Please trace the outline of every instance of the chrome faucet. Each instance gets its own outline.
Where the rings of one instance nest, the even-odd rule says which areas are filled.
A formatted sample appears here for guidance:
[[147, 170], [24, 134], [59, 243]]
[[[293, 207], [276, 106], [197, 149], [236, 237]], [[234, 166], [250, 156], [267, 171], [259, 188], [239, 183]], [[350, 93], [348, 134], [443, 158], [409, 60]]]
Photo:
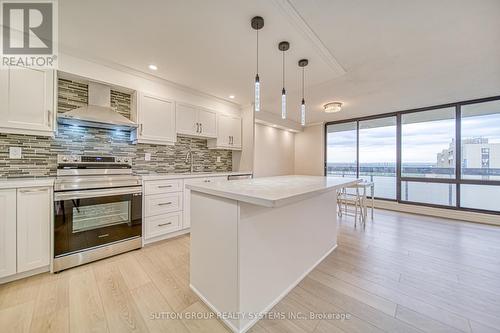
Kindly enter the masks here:
[[190, 172], [193, 173], [193, 155], [191, 151], [192, 150], [189, 150], [186, 155], [185, 162], [186, 163], [190, 163]]

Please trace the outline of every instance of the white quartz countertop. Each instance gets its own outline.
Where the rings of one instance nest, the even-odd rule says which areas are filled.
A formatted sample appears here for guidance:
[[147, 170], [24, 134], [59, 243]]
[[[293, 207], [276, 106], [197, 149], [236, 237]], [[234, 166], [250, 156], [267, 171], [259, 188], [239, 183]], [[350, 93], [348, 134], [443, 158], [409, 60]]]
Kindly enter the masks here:
[[53, 186], [54, 178], [50, 177], [27, 177], [25, 178], [0, 178], [0, 189], [8, 189], [21, 188], [32, 187]]
[[355, 184], [361, 180], [351, 178], [312, 176], [291, 175], [287, 176], [267, 177], [260, 178], [237, 180], [226, 182], [219, 182], [195, 184], [190, 184], [186, 186], [191, 190], [257, 205], [268, 207], [278, 207], [308, 198], [329, 191], [334, 190]]
[[149, 173], [143, 174], [139, 172], [137, 173], [144, 181], [151, 180], [174, 179], [194, 178], [203, 177], [220, 177], [229, 176], [248, 175], [252, 175], [252, 171], [241, 171], [239, 172], [204, 172], [182, 173]]

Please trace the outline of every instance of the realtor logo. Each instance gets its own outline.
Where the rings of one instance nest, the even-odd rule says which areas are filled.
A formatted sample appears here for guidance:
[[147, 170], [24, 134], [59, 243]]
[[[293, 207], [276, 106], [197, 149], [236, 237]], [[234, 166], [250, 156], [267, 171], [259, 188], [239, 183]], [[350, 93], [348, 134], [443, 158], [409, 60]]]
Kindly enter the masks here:
[[57, 4], [56, 0], [24, 1], [5, 0], [0, 2], [1, 6], [2, 45], [1, 60], [1, 66], [12, 66], [56, 68], [57, 62]]

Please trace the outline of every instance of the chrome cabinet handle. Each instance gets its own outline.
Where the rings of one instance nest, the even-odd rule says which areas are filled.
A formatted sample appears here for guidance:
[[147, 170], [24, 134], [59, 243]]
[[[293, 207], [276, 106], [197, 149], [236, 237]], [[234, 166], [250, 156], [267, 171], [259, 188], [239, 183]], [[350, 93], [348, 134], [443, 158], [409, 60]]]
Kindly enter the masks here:
[[207, 179], [203, 181], [206, 183], [208, 183], [212, 181], [208, 179]]
[[52, 126], [51, 111], [52, 110], [47, 110], [47, 114], [48, 120], [47, 118], [48, 124], [49, 128], [50, 127]]
[[107, 237], [110, 235], [108, 234], [101, 234], [103, 235], [98, 235], [98, 238], [102, 238]]
[[140, 134], [142, 137], [143, 133], [143, 125], [141, 122], [140, 127]]
[[204, 132], [203, 131], [203, 125], [204, 124], [200, 123], [200, 133]]
[[171, 225], [172, 223], [173, 222], [169, 222], [167, 223], [163, 223], [156, 225], [160, 227], [162, 226]]
[[158, 206], [163, 206], [172, 204], [172, 202], [168, 202], [164, 203], [158, 203]]
[[173, 186], [171, 185], [159, 185], [158, 188], [170, 188]]

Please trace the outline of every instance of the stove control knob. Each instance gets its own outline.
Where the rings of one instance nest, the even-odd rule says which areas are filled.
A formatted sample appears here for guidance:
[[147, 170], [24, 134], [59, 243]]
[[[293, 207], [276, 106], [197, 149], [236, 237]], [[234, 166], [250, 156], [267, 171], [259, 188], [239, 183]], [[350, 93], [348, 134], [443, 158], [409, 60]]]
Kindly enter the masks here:
[[68, 162], [68, 157], [67, 156], [63, 156], [62, 159], [63, 162]]
[[73, 162], [78, 162], [78, 157], [77, 156], [73, 156], [72, 158]]

